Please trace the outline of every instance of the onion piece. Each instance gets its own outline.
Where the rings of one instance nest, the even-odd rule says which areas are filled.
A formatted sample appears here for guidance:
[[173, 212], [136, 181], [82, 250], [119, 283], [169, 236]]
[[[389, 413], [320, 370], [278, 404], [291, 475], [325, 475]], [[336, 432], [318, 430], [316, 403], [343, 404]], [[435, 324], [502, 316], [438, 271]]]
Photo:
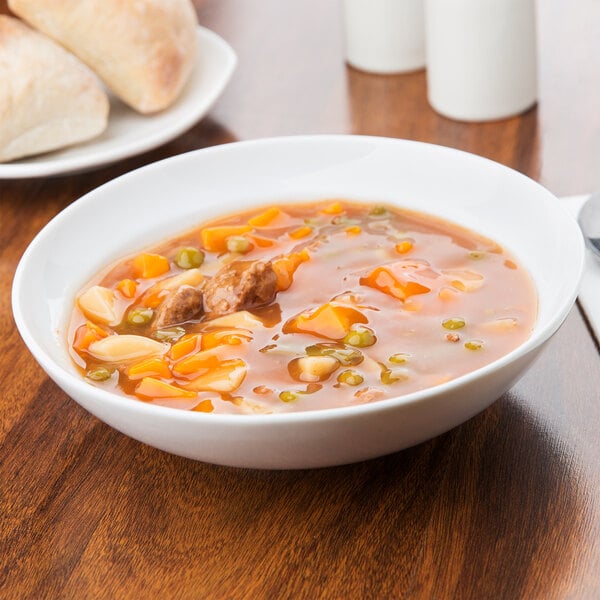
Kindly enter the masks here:
[[89, 288], [77, 298], [77, 305], [87, 318], [93, 321], [112, 326], [118, 325], [122, 318], [122, 311], [118, 311], [115, 294], [112, 290], [102, 286], [96, 285]]

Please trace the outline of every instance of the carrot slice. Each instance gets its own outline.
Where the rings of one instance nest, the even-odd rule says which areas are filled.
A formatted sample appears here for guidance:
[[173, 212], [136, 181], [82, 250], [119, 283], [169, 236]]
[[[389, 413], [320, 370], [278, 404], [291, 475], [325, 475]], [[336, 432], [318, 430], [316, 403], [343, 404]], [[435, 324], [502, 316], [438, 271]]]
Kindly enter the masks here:
[[281, 210], [276, 207], [272, 207], [267, 209], [263, 212], [253, 217], [248, 220], [248, 224], [253, 227], [263, 227], [267, 226], [281, 214]]
[[190, 410], [197, 412], [205, 412], [209, 413], [214, 411], [214, 407], [211, 400], [207, 399], [202, 401], [197, 405], [193, 408]]
[[146, 359], [132, 365], [126, 370], [126, 374], [129, 379], [140, 379], [144, 377], [154, 377], [168, 379], [172, 376], [168, 362], [164, 358], [156, 357], [153, 357]]
[[156, 290], [154, 286], [149, 290], [142, 296], [141, 303], [145, 307], [154, 309], [158, 307], [169, 293], [169, 291], [162, 288], [156, 288]]
[[407, 240], [403, 240], [395, 245], [395, 251], [401, 254], [405, 254], [409, 252], [413, 248], [413, 244], [411, 241]]
[[400, 300], [405, 300], [411, 296], [430, 292], [431, 289], [417, 282], [403, 278], [392, 271], [389, 267], [378, 267], [365, 277], [360, 278], [360, 284], [371, 287]]
[[144, 377], [135, 389], [135, 394], [140, 398], [146, 400], [161, 398], [196, 398], [197, 394], [193, 391], [185, 390], [152, 377]]
[[177, 361], [186, 356], [200, 349], [201, 337], [199, 334], [186, 334], [182, 338], [172, 345], [169, 355], [172, 360]]
[[173, 368], [174, 373], [181, 375], [201, 374], [211, 370], [218, 369], [221, 365], [221, 359], [213, 353], [206, 351], [201, 351], [186, 357], [179, 361]]
[[230, 329], [223, 330], [211, 331], [202, 335], [202, 350], [206, 350], [223, 345], [239, 345], [245, 342], [251, 341], [253, 339], [251, 333], [246, 330]]
[[339, 214], [343, 212], [343, 206], [341, 202], [337, 201], [335, 201], [321, 209], [321, 212], [327, 214]]
[[314, 230], [309, 226], [305, 225], [289, 232], [288, 234], [290, 238], [295, 239], [301, 239], [311, 234]]
[[239, 236], [251, 230], [250, 225], [245, 225], [233, 226], [229, 225], [227, 226], [221, 226], [207, 227], [201, 230], [201, 241], [203, 246], [207, 251], [214, 252], [225, 252], [227, 249], [227, 239], [232, 236]]
[[207, 391], [231, 393], [239, 387], [245, 378], [247, 371], [246, 363], [240, 359], [231, 359], [221, 361], [219, 366], [211, 369], [200, 375], [185, 385], [186, 388], [198, 391]]
[[89, 321], [79, 327], [74, 334], [73, 347], [77, 352], [81, 352], [87, 350], [91, 343], [107, 337], [111, 333]]
[[124, 297], [129, 298], [134, 298], [137, 287], [137, 283], [134, 280], [130, 279], [123, 279], [116, 284], [116, 288]]
[[330, 303], [326, 303], [311, 313], [302, 313], [286, 322], [283, 328], [283, 333], [309, 333], [321, 337], [334, 340], [338, 340], [343, 339], [350, 330], [351, 326], [356, 323], [367, 323], [368, 319], [359, 311], [349, 306], [338, 305]]
[[143, 253], [134, 258], [134, 266], [139, 276], [143, 278], [152, 278], [157, 277], [169, 271], [169, 262], [167, 258], [159, 254]]

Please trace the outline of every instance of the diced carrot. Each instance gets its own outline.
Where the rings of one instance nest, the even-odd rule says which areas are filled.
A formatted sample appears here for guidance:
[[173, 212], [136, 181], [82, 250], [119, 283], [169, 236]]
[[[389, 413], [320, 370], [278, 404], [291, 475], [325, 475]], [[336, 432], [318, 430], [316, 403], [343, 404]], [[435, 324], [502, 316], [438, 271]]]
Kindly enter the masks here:
[[349, 235], [357, 235], [361, 233], [362, 231], [361, 227], [354, 225], [356, 226], [350, 226], [345, 229], [345, 232]]
[[438, 295], [439, 298], [444, 301], [450, 301], [457, 298], [457, 294], [456, 291], [452, 290], [453, 289], [446, 287], [444, 287], [439, 290]]
[[73, 343], [73, 347], [77, 352], [81, 352], [87, 350], [91, 343], [107, 337], [111, 333], [89, 321], [88, 321], [76, 330]]
[[146, 400], [161, 398], [196, 398], [197, 394], [192, 391], [186, 390], [152, 377], [144, 377], [135, 389], [135, 394], [140, 398]]
[[197, 405], [193, 408], [190, 410], [197, 412], [204, 412], [209, 413], [214, 411], [214, 407], [211, 400], [207, 399], [202, 401]]
[[221, 330], [211, 331], [202, 335], [202, 350], [208, 350], [215, 347], [223, 345], [239, 345], [245, 342], [251, 341], [253, 339], [251, 333], [246, 330], [232, 329]]
[[199, 350], [201, 345], [201, 336], [198, 334], [187, 334], [173, 344], [169, 352], [169, 355], [172, 360], [177, 361], [190, 354]]
[[277, 277], [277, 285], [278, 291], [283, 291], [288, 289], [293, 282], [293, 277], [296, 270], [300, 264], [310, 259], [310, 255], [305, 249], [300, 252], [293, 253], [274, 259], [271, 263]]
[[218, 367], [212, 368], [203, 372], [197, 377], [185, 385], [186, 389], [191, 389], [197, 391], [210, 391], [231, 393], [239, 387], [245, 378], [247, 371], [246, 363], [240, 359], [231, 359], [221, 361]]
[[173, 368], [173, 372], [178, 375], [202, 374], [211, 370], [218, 369], [221, 365], [221, 359], [215, 354], [208, 351], [201, 351], [186, 357], [179, 361]]
[[301, 239], [311, 234], [313, 230], [310, 226], [305, 225], [289, 232], [288, 234], [290, 238], [295, 239]]
[[280, 208], [275, 207], [270, 207], [263, 212], [253, 217], [248, 220], [248, 224], [253, 227], [263, 227], [267, 226], [281, 214]]
[[283, 328], [283, 333], [309, 333], [321, 337], [334, 340], [338, 340], [343, 339], [350, 330], [351, 326], [356, 323], [367, 323], [368, 319], [359, 311], [353, 308], [348, 306], [326, 303], [315, 310], [311, 313], [302, 313], [286, 322]]
[[337, 201], [335, 201], [321, 209], [321, 212], [327, 214], [339, 214], [343, 212], [343, 206], [341, 202]]
[[417, 282], [406, 279], [393, 272], [390, 267], [385, 266], [378, 267], [365, 277], [360, 278], [360, 284], [376, 289], [393, 297], [402, 300], [414, 295], [428, 293], [431, 289]]
[[251, 230], [250, 225], [243, 225], [235, 226], [229, 225], [227, 226], [221, 226], [207, 227], [201, 230], [201, 241], [203, 246], [207, 251], [214, 252], [225, 252], [227, 249], [227, 239], [232, 236], [239, 236]]
[[166, 379], [169, 379], [172, 375], [168, 362], [163, 357], [153, 357], [146, 359], [132, 365], [126, 370], [126, 374], [129, 379], [140, 379], [144, 377], [154, 377]]
[[157, 277], [169, 271], [170, 268], [168, 259], [162, 255], [149, 253], [143, 253], [134, 258], [134, 266], [139, 276], [143, 278], [152, 278]]
[[409, 252], [413, 247], [413, 243], [409, 240], [403, 240], [395, 245], [395, 250], [400, 254], [405, 254]]
[[123, 279], [116, 284], [116, 288], [124, 297], [129, 298], [133, 298], [135, 295], [137, 287], [137, 283], [131, 279]]
[[167, 295], [168, 295], [169, 291], [162, 288], [154, 288], [154, 286], [144, 294], [141, 300], [141, 304], [146, 307], [154, 309], [158, 307], [162, 302]]

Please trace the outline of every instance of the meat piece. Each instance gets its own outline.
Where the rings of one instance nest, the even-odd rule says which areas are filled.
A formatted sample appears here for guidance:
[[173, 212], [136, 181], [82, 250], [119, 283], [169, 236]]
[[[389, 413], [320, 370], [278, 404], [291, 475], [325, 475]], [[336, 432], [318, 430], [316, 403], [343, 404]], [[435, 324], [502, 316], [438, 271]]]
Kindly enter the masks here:
[[203, 311], [203, 294], [200, 289], [187, 285], [183, 285], [170, 292], [163, 301], [157, 310], [154, 321], [154, 328], [159, 329], [182, 323], [195, 318], [201, 315]]
[[208, 310], [214, 313], [223, 315], [241, 310], [253, 308], [270, 304], [275, 298], [277, 290], [277, 278], [270, 262], [256, 261], [236, 261], [222, 267], [211, 280], [207, 282], [204, 288], [205, 303]]

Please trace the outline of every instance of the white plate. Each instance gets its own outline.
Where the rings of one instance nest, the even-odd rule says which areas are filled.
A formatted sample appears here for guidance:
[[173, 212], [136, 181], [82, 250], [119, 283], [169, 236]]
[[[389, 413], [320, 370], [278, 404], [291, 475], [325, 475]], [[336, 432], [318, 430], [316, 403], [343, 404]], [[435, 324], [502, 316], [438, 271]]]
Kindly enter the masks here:
[[27, 178], [72, 173], [98, 167], [147, 151], [173, 139], [188, 129], [206, 113], [225, 88], [237, 63], [235, 52], [220, 36], [205, 28], [198, 27], [197, 64], [188, 83], [176, 103], [166, 110], [155, 115], [147, 116], [137, 113], [112, 96], [108, 127], [102, 135], [87, 142], [56, 151], [7, 163], [0, 165], [0, 179]]

